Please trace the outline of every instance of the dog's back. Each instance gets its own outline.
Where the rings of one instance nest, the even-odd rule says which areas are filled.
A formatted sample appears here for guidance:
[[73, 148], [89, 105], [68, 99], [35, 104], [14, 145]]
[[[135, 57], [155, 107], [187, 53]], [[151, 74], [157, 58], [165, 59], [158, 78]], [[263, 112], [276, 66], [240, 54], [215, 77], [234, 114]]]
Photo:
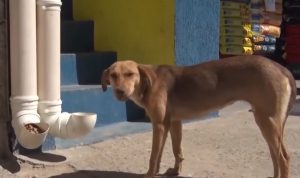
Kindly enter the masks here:
[[277, 103], [275, 100], [280, 97], [282, 91], [276, 91], [281, 90], [284, 79], [287, 79], [291, 89], [288, 110], [290, 110], [296, 98], [296, 87], [294, 78], [287, 69], [272, 61], [266, 58], [258, 56], [240, 56], [238, 57], [233, 57], [216, 61], [211, 61], [206, 63], [185, 67], [178, 67], [162, 66], [157, 68], [156, 71], [158, 78], [164, 78], [168, 84], [170, 92], [169, 93], [169, 106], [172, 108], [177, 108], [173, 112], [175, 116], [181, 117], [185, 114], [182, 113], [189, 113], [190, 117], [194, 117], [202, 112], [222, 107], [229, 103], [238, 100], [244, 100], [250, 103], [256, 103], [260, 105], [267, 104], [271, 107]]

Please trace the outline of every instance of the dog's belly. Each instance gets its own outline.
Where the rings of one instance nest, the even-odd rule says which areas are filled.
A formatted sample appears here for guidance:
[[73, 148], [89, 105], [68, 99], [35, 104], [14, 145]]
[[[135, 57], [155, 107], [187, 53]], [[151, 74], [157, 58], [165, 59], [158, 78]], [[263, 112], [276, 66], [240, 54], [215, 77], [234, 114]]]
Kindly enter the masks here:
[[235, 101], [229, 101], [227, 102], [220, 103], [213, 105], [205, 106], [200, 103], [198, 105], [194, 105], [194, 103], [189, 104], [185, 102], [184, 104], [180, 104], [176, 106], [174, 106], [171, 112], [171, 119], [174, 120], [182, 120], [191, 119], [200, 118], [211, 112], [218, 110], [224, 107], [233, 103]]

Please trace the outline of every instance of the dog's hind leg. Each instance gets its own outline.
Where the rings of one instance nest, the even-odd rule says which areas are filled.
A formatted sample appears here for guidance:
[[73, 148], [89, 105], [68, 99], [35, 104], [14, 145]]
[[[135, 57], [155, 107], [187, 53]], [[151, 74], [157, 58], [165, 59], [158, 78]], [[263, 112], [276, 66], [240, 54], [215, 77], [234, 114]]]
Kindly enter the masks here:
[[282, 139], [282, 130], [283, 124], [280, 122], [283, 121], [275, 116], [271, 116], [265, 112], [256, 108], [254, 111], [255, 120], [261, 131], [263, 136], [268, 144], [273, 164], [274, 170], [274, 177], [272, 178], [287, 178], [289, 177], [288, 172], [289, 174], [289, 157], [283, 144]]
[[182, 161], [184, 160], [182, 150], [181, 144], [182, 138], [182, 125], [181, 121], [172, 121], [170, 131], [172, 142], [173, 153], [175, 158], [175, 164], [173, 168], [169, 168], [165, 173], [165, 175], [170, 176], [178, 176], [182, 168]]

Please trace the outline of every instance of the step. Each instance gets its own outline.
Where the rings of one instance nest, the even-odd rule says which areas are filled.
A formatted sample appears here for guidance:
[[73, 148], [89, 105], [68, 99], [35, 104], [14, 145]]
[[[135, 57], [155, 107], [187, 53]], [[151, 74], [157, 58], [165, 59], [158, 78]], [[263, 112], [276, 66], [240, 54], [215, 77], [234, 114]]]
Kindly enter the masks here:
[[130, 101], [126, 101], [126, 109], [127, 121], [132, 122], [150, 122], [150, 120], [146, 115], [145, 110], [136, 105], [135, 103], [129, 100]]
[[94, 22], [89, 20], [83, 21], [74, 21], [70, 20], [72, 21], [62, 21], [61, 24], [61, 50], [63, 53], [74, 52], [89, 52], [94, 50]]
[[61, 81], [62, 85], [75, 85], [79, 84], [90, 85], [99, 85], [102, 73], [108, 67], [117, 60], [117, 56], [116, 52], [111, 52], [107, 51], [105, 52], [100, 52], [78, 53], [67, 53], [61, 54]]
[[73, 0], [62, 0], [61, 13], [61, 19], [64, 20], [73, 20]]
[[127, 121], [126, 110], [125, 102], [121, 102], [115, 99], [113, 95], [112, 89], [109, 87], [107, 91], [103, 92], [100, 85], [68, 85], [66, 86], [61, 86], [61, 97], [63, 102], [62, 107], [63, 111], [70, 112], [70, 113], [75, 112], [90, 112], [97, 113], [98, 117], [95, 128], [96, 127], [108, 125], [114, 123]]

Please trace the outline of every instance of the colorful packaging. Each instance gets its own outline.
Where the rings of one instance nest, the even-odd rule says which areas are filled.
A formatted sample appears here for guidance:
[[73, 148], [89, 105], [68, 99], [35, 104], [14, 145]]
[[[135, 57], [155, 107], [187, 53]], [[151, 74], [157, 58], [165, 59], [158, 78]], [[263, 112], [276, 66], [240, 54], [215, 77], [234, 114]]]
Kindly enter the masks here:
[[274, 13], [279, 14], [281, 15], [283, 11], [282, 5], [282, 1], [281, 3], [276, 3], [276, 11], [275, 9]]
[[228, 45], [222, 46], [221, 44], [220, 49], [221, 54], [232, 55], [249, 55], [253, 54], [253, 52], [252, 47], [245, 47], [241, 45]]
[[264, 12], [263, 15], [264, 21], [263, 23], [269, 24], [271, 25], [280, 26], [282, 21], [282, 16], [281, 14], [268, 12]]
[[274, 26], [275, 25], [259, 24], [253, 24], [252, 26], [252, 30], [253, 32], [258, 34], [269, 35], [279, 38], [280, 36], [280, 27]]
[[275, 45], [254, 45], [253, 47], [253, 51], [255, 54], [268, 53], [272, 53], [274, 52], [276, 48]]
[[247, 24], [242, 27], [233, 27], [221, 26], [221, 32], [220, 30], [221, 36], [237, 36], [248, 37], [252, 37], [251, 25]]
[[253, 14], [251, 16], [251, 23], [258, 24], [267, 24], [276, 26], [280, 26], [282, 21], [282, 16], [278, 14], [269, 12], [261, 12], [263, 13]]
[[244, 19], [235, 17], [227, 18], [229, 17], [224, 17], [220, 19], [221, 23], [221, 26], [239, 26], [241, 27], [250, 22], [249, 21], [249, 20]]
[[250, 4], [250, 8], [253, 9], [263, 9], [265, 11], [269, 12], [280, 13], [281, 15], [282, 11], [282, 0], [275, 0], [277, 1], [273, 0], [251, 0]]
[[275, 0], [264, 0], [265, 2], [265, 7], [266, 11], [273, 12], [274, 12], [276, 8], [275, 5], [276, 4]]
[[221, 8], [234, 9], [236, 9], [240, 10], [241, 8], [241, 10], [248, 9], [248, 6], [244, 3], [233, 2], [227, 1], [221, 1]]
[[257, 44], [266, 45], [275, 44], [276, 42], [276, 38], [272, 36], [262, 35], [253, 35], [252, 38], [253, 43]]
[[222, 8], [221, 11], [221, 17], [237, 17], [248, 18], [248, 17], [250, 14], [248, 10], [246, 9], [240, 10], [242, 9], [228, 9]]
[[261, 0], [251, 0], [250, 4], [250, 8], [253, 9], [264, 9], [264, 2]]
[[252, 46], [252, 42], [251, 39], [246, 37], [247, 38], [235, 36], [221, 36], [220, 39], [220, 44], [224, 46], [225, 45], [242, 45], [246, 47], [250, 47]]

